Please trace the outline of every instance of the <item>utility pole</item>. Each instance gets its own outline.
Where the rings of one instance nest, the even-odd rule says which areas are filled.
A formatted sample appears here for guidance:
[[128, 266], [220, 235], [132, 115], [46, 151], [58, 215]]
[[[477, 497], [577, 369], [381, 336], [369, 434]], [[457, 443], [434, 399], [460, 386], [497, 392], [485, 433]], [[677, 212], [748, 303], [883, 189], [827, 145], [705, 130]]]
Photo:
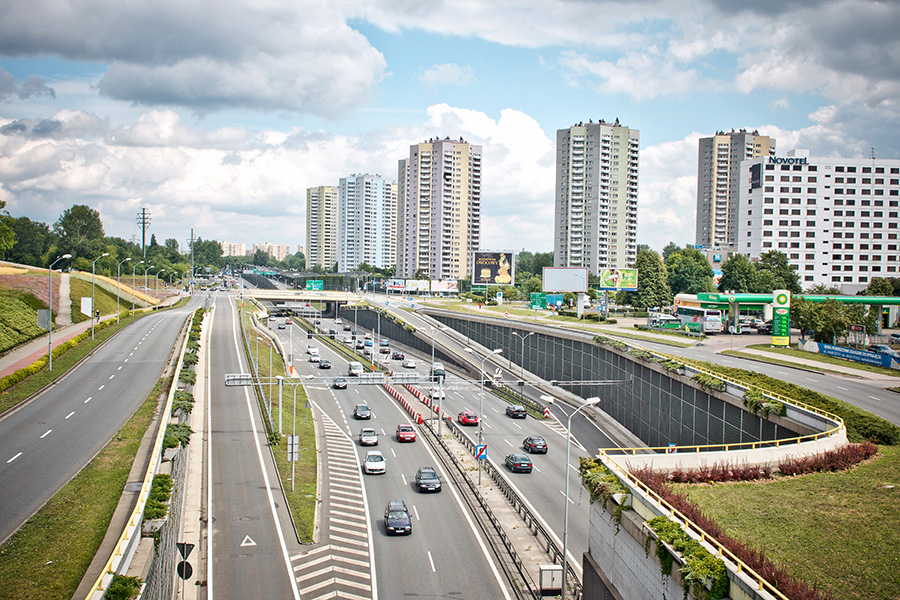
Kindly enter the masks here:
[[151, 222], [151, 218], [149, 213], [146, 208], [142, 208], [140, 213], [138, 213], [137, 219], [137, 223], [141, 228], [141, 241], [143, 256], [146, 260], [146, 233]]
[[194, 235], [193, 228], [191, 228], [191, 239], [190, 243], [191, 263], [191, 277], [190, 292], [193, 293], [194, 289]]

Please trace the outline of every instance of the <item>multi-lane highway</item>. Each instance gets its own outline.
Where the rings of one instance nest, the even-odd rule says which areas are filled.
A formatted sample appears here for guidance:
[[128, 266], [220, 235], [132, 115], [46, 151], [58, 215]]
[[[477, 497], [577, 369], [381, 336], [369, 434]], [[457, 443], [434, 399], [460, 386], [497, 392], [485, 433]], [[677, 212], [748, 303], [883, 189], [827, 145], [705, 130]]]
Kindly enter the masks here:
[[43, 392], [0, 419], [0, 509], [0, 542], [4, 541], [98, 453], [130, 417], [155, 386], [165, 367], [185, 320], [198, 303], [193, 301], [189, 307], [154, 313], [137, 320], [96, 349], [94, 353]]

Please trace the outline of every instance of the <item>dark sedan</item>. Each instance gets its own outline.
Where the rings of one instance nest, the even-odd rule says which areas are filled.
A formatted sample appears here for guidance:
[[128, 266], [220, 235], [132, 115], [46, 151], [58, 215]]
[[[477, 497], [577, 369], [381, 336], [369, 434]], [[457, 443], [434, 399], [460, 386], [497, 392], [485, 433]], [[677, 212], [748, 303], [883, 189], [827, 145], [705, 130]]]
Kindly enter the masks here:
[[533, 466], [532, 462], [528, 456], [523, 453], [512, 453], [514, 454], [507, 455], [505, 459], [505, 463], [512, 472], [517, 472], [528, 473], [532, 472]]
[[404, 502], [400, 500], [392, 500], [387, 503], [384, 516], [387, 535], [392, 535], [403, 534], [410, 535], [412, 531], [411, 518], [408, 510]]
[[420, 492], [432, 491], [437, 492], [441, 492], [442, 483], [440, 478], [433, 467], [422, 467], [418, 469], [415, 478], [415, 482], [417, 487]]
[[546, 454], [548, 451], [548, 446], [544, 438], [538, 435], [526, 437], [523, 443], [523, 448], [530, 453], [542, 453]]

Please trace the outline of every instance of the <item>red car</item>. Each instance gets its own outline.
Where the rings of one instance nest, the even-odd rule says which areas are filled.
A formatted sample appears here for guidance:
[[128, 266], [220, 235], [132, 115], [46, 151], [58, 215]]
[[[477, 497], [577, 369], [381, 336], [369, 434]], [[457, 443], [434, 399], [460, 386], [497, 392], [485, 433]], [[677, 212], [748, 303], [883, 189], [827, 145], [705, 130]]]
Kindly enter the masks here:
[[464, 425], [478, 425], [479, 419], [475, 412], [469, 411], [463, 411], [458, 414], [458, 423]]
[[411, 425], [407, 424], [401, 424], [397, 426], [396, 434], [398, 442], [414, 442], [416, 439], [416, 434], [415, 430]]

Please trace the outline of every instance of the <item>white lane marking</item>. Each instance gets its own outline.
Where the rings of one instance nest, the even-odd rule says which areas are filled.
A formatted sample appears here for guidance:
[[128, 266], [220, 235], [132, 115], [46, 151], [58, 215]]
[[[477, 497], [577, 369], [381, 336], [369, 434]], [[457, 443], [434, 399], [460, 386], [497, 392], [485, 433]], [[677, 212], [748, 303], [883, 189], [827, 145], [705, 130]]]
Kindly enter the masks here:
[[85, 404], [89, 403], [92, 399], [92, 397], [88, 397], [83, 403]]
[[110, 380], [114, 379], [115, 375], [113, 374], [114, 375], [110, 375], [109, 380]]
[[[568, 500], [568, 502], [574, 505], [575, 503], [570, 496], [567, 500]], [[563, 495], [565, 499], [565, 492], [564, 490], [563, 490], [559, 490], [561, 495]]]
[[[117, 369], [117, 370], [121, 370], [123, 367], [121, 364]], [[127, 362], [127, 358], [126, 361], [124, 362]]]
[[882, 400], [879, 398], [871, 395], [867, 396], [871, 399], [875, 400], [880, 402]]
[[500, 411], [497, 409], [493, 407], [490, 407], [494, 412], [499, 414]]
[[788, 375], [788, 373], [784, 371], [776, 371], [778, 374], [783, 375]]
[[420, 520], [416, 505], [413, 505], [413, 510], [417, 521]]
[[837, 389], [844, 391], [849, 391], [848, 389], [841, 386], [837, 386], [836, 385]]
[[515, 426], [521, 430], [524, 429], [517, 423], [513, 423], [514, 425]]
[[431, 564], [432, 572], [436, 572], [436, 571], [432, 555], [430, 551], [427, 552], [430, 563]]
[[12, 462], [22, 455], [22, 452], [19, 452], [11, 458], [6, 461], [7, 465], [8, 464]]
[[75, 414], [74, 411], [70, 412], [65, 418], [67, 420], [72, 416]]
[[504, 442], [512, 448], [514, 447], [513, 444], [511, 444], [508, 440], [504, 440]]
[[808, 378], [807, 376], [806, 380], [809, 381], [813, 382], [818, 383], [818, 380], [813, 378]]
[[43, 439], [52, 432], [52, 429], [48, 429], [44, 434], [40, 436], [40, 439]]
[[540, 472], [540, 470], [537, 466], [533, 464], [533, 466], [532, 464], [534, 470]]
[[397, 455], [396, 454], [393, 448], [391, 448], [391, 451], [392, 455], [396, 458]]
[[405, 488], [408, 484], [407, 483], [406, 477], [405, 479], [405, 474], [401, 474], [401, 478], [403, 482]]
[[102, 385], [98, 388], [98, 391], [102, 391], [104, 389], [105, 385], [106, 384]]

